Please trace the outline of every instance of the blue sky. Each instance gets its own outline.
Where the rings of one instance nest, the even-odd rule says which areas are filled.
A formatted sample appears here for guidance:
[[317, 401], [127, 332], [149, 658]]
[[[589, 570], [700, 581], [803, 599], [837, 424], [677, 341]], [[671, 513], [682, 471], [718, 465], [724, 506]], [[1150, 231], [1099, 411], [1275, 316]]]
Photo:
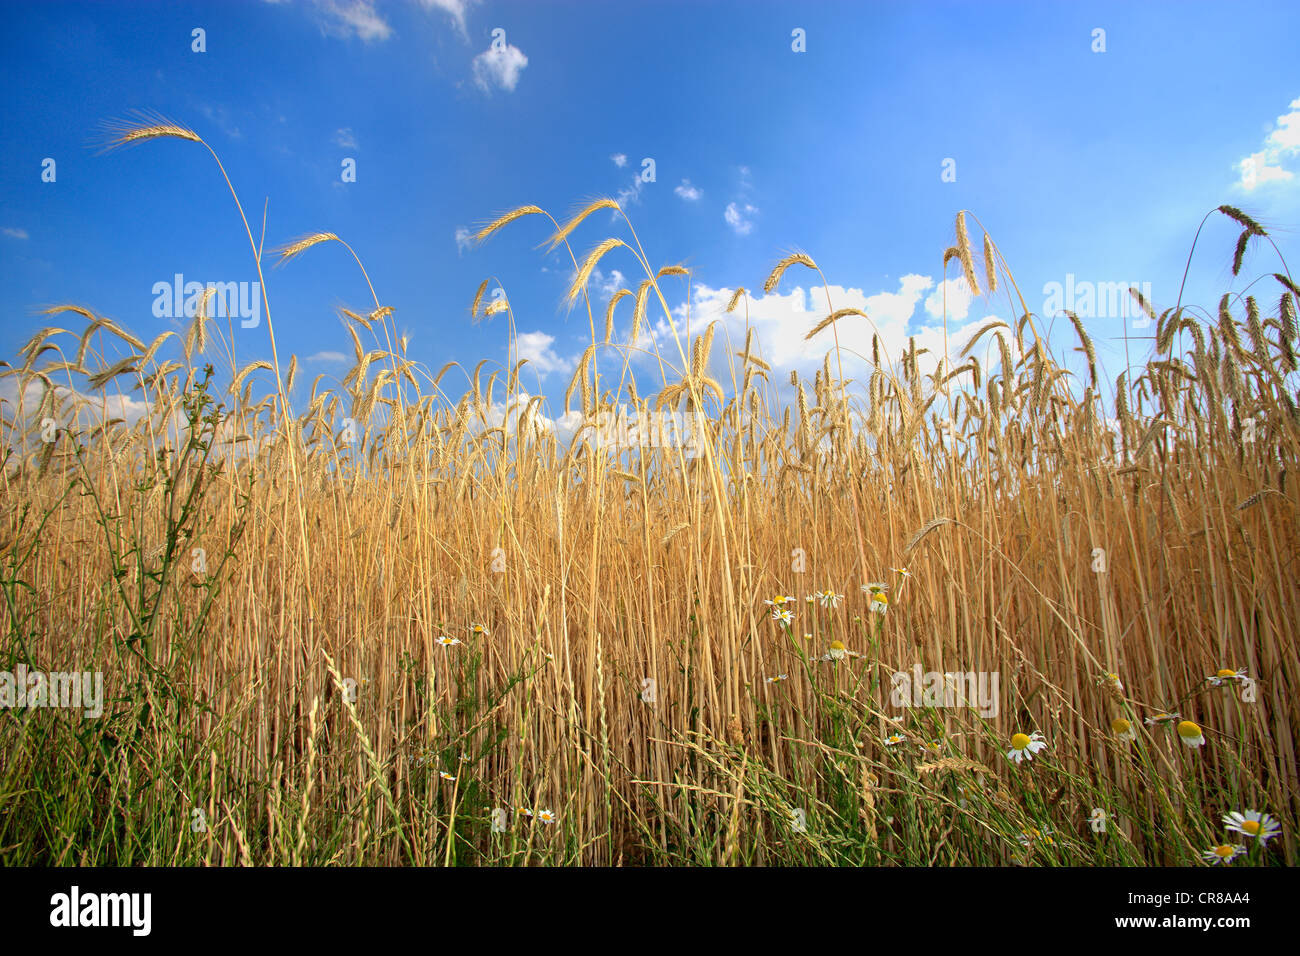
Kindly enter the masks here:
[[[1300, 7], [1292, 3], [1166, 3], [498, 2], [494, 0], [252, 0], [214, 3], [5, 3], [0, 52], [8, 94], [0, 105], [0, 350], [11, 361], [52, 303], [75, 302], [117, 320], [147, 341], [176, 322], [152, 313], [158, 281], [256, 281], [246, 236], [215, 163], [193, 142], [158, 141], [99, 155], [104, 121], [152, 109], [198, 131], [219, 154], [258, 233], [265, 201], [267, 248], [318, 230], [338, 233], [356, 249], [415, 357], [436, 371], [447, 361], [506, 363], [505, 315], [472, 324], [466, 311], [480, 281], [495, 276], [506, 288], [521, 337], [525, 388], [549, 395], [553, 415], [589, 334], [586, 313], [561, 307], [572, 265], [537, 248], [546, 235], [540, 219], [524, 219], [479, 248], [456, 238], [512, 206], [535, 202], [559, 218], [595, 196], [621, 197], [654, 266], [683, 262], [694, 270], [696, 331], [740, 285], [758, 293], [749, 310], [777, 379], [819, 366], [829, 339], [803, 344], [803, 335], [827, 310], [813, 274], [792, 269], [775, 296], [761, 296], [762, 281], [777, 259], [795, 248], [811, 254], [830, 280], [833, 305], [864, 307], [896, 356], [909, 335], [942, 350], [941, 261], [959, 208], [978, 216], [1008, 261], [1031, 310], [1042, 313], [1048, 282], [1147, 284], [1159, 309], [1172, 305], [1199, 220], [1221, 202], [1241, 206], [1270, 228], [1284, 255], [1293, 255], [1300, 201], [1300, 70], [1294, 66]], [[318, 246], [267, 277], [279, 355], [298, 354], [302, 381], [347, 373], [353, 348], [336, 308], [373, 309], [362, 275], [340, 245]], [[1280, 267], [1271, 249], [1254, 247], [1240, 279], [1229, 274], [1237, 227], [1217, 215], [1205, 229], [1184, 299], [1214, 310], [1219, 294]], [[954, 355], [984, 318], [1014, 313], [1004, 294], [967, 303], [955, 262], [949, 266], [949, 344]], [[1085, 315], [1111, 377], [1122, 367], [1124, 316]], [[614, 252], [591, 285], [598, 312], [620, 275], [635, 283], [636, 263]], [[266, 325], [234, 331], [238, 364], [271, 354]], [[619, 227], [603, 212], [576, 232], [578, 255]], [[866, 351], [869, 329], [842, 327], [847, 344]], [[639, 364], [642, 393], [653, 389], [658, 371]], [[654, 160], [654, 182], [636, 182], [646, 158]], [[56, 181], [42, 182], [44, 160], [55, 160]], [[355, 160], [356, 182], [341, 181], [346, 159]], [[194, 28], [204, 30], [205, 52], [192, 50]]]

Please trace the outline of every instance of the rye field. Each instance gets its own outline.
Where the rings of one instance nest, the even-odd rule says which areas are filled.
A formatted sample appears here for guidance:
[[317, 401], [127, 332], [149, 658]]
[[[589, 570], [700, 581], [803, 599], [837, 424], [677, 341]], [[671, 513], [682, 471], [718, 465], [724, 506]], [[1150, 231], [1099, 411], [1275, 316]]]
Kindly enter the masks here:
[[[1296, 285], [1268, 230], [1232, 205], [1207, 211], [1241, 229], [1235, 249], [1199, 249], [1189, 222], [1190, 263], [1258, 280], [1214, 303], [1137, 301], [1150, 326], [1118, 381], [1099, 375], [1094, 343], [1076, 315], [1035, 315], [1015, 283], [1014, 259], [970, 212], [957, 212], [942, 268], [1018, 320], [992, 322], [922, 371], [919, 349], [861, 354], [840, 347], [839, 330], [873, 317], [828, 299], [806, 329], [826, 354], [814, 379], [777, 378], [754, 331], [733, 342], [713, 319], [674, 311], [693, 275], [676, 261], [708, 249], [643, 249], [632, 214], [605, 198], [560, 215], [529, 205], [483, 221], [474, 241], [520, 230], [569, 257], [575, 274], [566, 298], [591, 338], [558, 409], [520, 388], [520, 360], [429, 368], [411, 358], [383, 292], [343, 310], [350, 370], [333, 381], [302, 381], [298, 358], [275, 348], [276, 272], [318, 255], [365, 274], [366, 252], [327, 232], [272, 246], [228, 178], [226, 184], [263, 291], [270, 353], [233, 359], [234, 330], [205, 293], [186, 326], [148, 340], [86, 302], [51, 306], [47, 325], [0, 368], [16, 399], [1, 406], [4, 462], [0, 503], [0, 866], [1282, 866], [1296, 863], [1300, 513]], [[221, 166], [217, 153], [190, 127], [151, 117], [118, 127], [112, 146], [180, 141], [176, 161]], [[751, 288], [770, 293], [795, 279], [830, 287], [811, 254], [795, 251], [738, 284], [728, 312], [744, 317]], [[509, 288], [467, 276], [462, 323], [493, 322], [512, 343], [517, 332]], [[616, 265], [631, 277], [605, 308], [593, 307], [586, 286], [597, 267]], [[571, 443], [546, 425], [566, 413], [582, 416]], [[661, 374], [637, 380], [631, 357], [649, 351]], [[149, 408], [131, 422], [116, 414], [127, 396]]]

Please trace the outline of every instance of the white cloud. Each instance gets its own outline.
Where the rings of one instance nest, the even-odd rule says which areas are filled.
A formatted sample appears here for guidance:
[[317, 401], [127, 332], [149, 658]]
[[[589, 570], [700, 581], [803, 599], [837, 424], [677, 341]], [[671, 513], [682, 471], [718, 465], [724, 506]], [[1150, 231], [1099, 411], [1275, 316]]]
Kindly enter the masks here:
[[[795, 369], [806, 375], [820, 367], [826, 352], [834, 347], [836, 337], [828, 328], [809, 342], [806, 334], [834, 308], [858, 308], [870, 318], [851, 315], [835, 323], [847, 377], [854, 379], [857, 387], [865, 386], [868, 373], [863, 364], [871, 359], [873, 334], [880, 334], [883, 362], [897, 363], [913, 336], [919, 349], [930, 349], [917, 360], [922, 372], [932, 372], [944, 353], [944, 332], [942, 320], [916, 308], [935, 286], [933, 278], [911, 273], [900, 278], [896, 289], [868, 295], [863, 289], [838, 286], [805, 288], [789, 284], [796, 274], [787, 272], [783, 291], [755, 297], [748, 294], [730, 315], [724, 312], [734, 290], [697, 285], [691, 310], [693, 330], [702, 330], [715, 319], [722, 321], [715, 338], [712, 367], [719, 380], [729, 381], [726, 355], [743, 347], [747, 322], [755, 330], [762, 357], [777, 370]], [[952, 325], [951, 292], [948, 343], [953, 362], [973, 332], [993, 316]], [[656, 324], [655, 335], [663, 356], [678, 361], [668, 324], [662, 317]], [[684, 315], [685, 303], [675, 310], [677, 316]], [[684, 325], [677, 319], [679, 332]]]
[[341, 128], [336, 133], [334, 139], [335, 144], [344, 149], [355, 150], [359, 148], [357, 140], [351, 128]]
[[[527, 410], [532, 396], [521, 388], [509, 401], [493, 402], [485, 413], [486, 423], [478, 423], [470, 430], [476, 434], [488, 428], [503, 426], [508, 435], [514, 435], [518, 427], [520, 415]], [[562, 448], [567, 448], [583, 419], [580, 410], [573, 409], [556, 419], [551, 419], [534, 406], [529, 417], [538, 427], [541, 432], [552, 434]]]
[[754, 224], [751, 217], [759, 211], [756, 207], [748, 203], [740, 204], [736, 202], [730, 202], [724, 212], [724, 219], [730, 225], [737, 235], [747, 235], [752, 231]]
[[318, 352], [306, 357], [305, 361], [312, 362], [320, 362], [341, 363], [347, 361], [347, 356], [340, 352], [327, 350]]
[[458, 253], [463, 253], [466, 249], [473, 248], [472, 236], [467, 227], [457, 227], [454, 236], [458, 249]]
[[926, 300], [925, 307], [930, 316], [939, 319], [943, 318], [944, 298], [946, 293], [948, 315], [951, 320], [961, 321], [967, 317], [973, 297], [968, 283], [964, 275], [959, 277], [943, 280]]
[[[605, 303], [621, 288], [626, 287], [627, 281], [621, 270], [611, 269], [608, 275], [596, 266], [589, 277], [587, 285], [594, 303]], [[573, 283], [577, 276], [577, 271], [571, 268], [567, 270], [566, 288]]]
[[[66, 402], [63, 413], [56, 416], [60, 427], [83, 431], [97, 427], [110, 419], [121, 418], [129, 428], [151, 411], [151, 403], [128, 395], [109, 392], [87, 394], [57, 384], [54, 389], [56, 402]], [[29, 381], [21, 391], [16, 376], [0, 381], [0, 407], [4, 407], [6, 416], [21, 422], [23, 429], [36, 426], [36, 416], [41, 407], [45, 388], [38, 380]], [[169, 424], [168, 428], [178, 428], [184, 425], [184, 415], [177, 411]]]
[[19, 240], [25, 240], [29, 239], [29, 235], [23, 228], [17, 228], [6, 227], [2, 231], [5, 236]]
[[[639, 173], [634, 176], [630, 186], [619, 190], [616, 196], [616, 200], [620, 206], [625, 208], [627, 205], [639, 203], [641, 192], [645, 184]], [[618, 212], [611, 212], [611, 218], [617, 218]]]
[[598, 269], [593, 271], [593, 278], [597, 291], [602, 299], [607, 301], [621, 288], [625, 286], [626, 280], [622, 272], [613, 268], [607, 276]]
[[617, 167], [622, 168], [626, 166], [627, 162], [627, 155], [622, 153], [618, 153], [611, 156], [611, 160]]
[[364, 41], [385, 40], [392, 34], [392, 28], [376, 11], [371, 0], [314, 0], [318, 21], [324, 33], [345, 37], [354, 35]]
[[685, 200], [694, 202], [701, 198], [703, 194], [701, 189], [692, 185], [689, 179], [683, 179], [681, 183], [674, 190], [675, 194]]
[[507, 43], [504, 47], [491, 47], [476, 56], [472, 62], [472, 67], [475, 83], [486, 92], [490, 92], [493, 87], [512, 93], [517, 85], [520, 74], [528, 64], [528, 59], [519, 48]]
[[1283, 167], [1284, 163], [1300, 153], [1300, 97], [1289, 103], [1289, 112], [1278, 117], [1272, 130], [1264, 141], [1262, 149], [1242, 159], [1234, 167], [1240, 174], [1239, 186], [1250, 191], [1268, 182], [1285, 181], [1294, 179], [1294, 172]]
[[439, 9], [445, 12], [452, 20], [460, 34], [467, 38], [466, 16], [468, 8], [475, 0], [420, 0], [426, 9]]
[[516, 341], [517, 356], [516, 361], [526, 359], [530, 362], [527, 366], [543, 376], [552, 372], [567, 372], [576, 366], [576, 358], [563, 358], [552, 347], [555, 341], [555, 337], [540, 331], [518, 334]]

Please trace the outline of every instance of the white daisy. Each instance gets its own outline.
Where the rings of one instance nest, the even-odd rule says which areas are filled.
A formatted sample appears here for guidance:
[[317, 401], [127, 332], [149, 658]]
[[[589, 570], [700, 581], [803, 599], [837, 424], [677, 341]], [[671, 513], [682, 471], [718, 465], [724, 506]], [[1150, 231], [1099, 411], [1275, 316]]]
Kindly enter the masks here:
[[1214, 686], [1220, 686], [1228, 684], [1234, 681], [1240, 681], [1246, 679], [1246, 669], [1242, 668], [1235, 671], [1225, 668], [1217, 671], [1216, 674], [1208, 679], [1208, 683]]
[[772, 620], [776, 621], [785, 625], [791, 625], [793, 618], [792, 612], [783, 608], [779, 609], [774, 607], [772, 614]]
[[1245, 847], [1238, 844], [1222, 844], [1210, 848], [1202, 852], [1202, 858], [1211, 865], [1222, 864], [1231, 864], [1234, 860], [1245, 852]]
[[470, 633], [476, 636], [490, 636], [490, 633], [486, 627], [486, 626], [480, 623], [472, 623], [469, 629]]
[[1276, 819], [1267, 814], [1252, 810], [1247, 810], [1243, 812], [1231, 811], [1223, 817], [1226, 829], [1243, 834], [1248, 837], [1258, 838], [1262, 843], [1281, 833], [1281, 827]]
[[826, 591], [818, 592], [817, 597], [823, 607], [830, 608], [838, 607], [843, 595], [838, 594], [832, 589], [827, 589]]
[[548, 825], [555, 822], [556, 817], [553, 811], [549, 809], [545, 809], [538, 812], [536, 816], [543, 823]]
[[1114, 735], [1121, 740], [1126, 741], [1131, 741], [1136, 740], [1136, 732], [1130, 721], [1124, 718], [1117, 718], [1111, 722], [1111, 730]]
[[439, 636], [436, 640], [437, 643], [442, 646], [449, 646], [458, 645], [463, 642], [457, 638], [452, 638], [445, 636]]
[[1188, 720], [1184, 720], [1177, 725], [1177, 732], [1179, 737], [1183, 743], [1192, 748], [1203, 746], [1205, 741], [1201, 728], [1193, 722]]
[[1047, 745], [1042, 734], [1038, 732], [1028, 735], [1018, 732], [1011, 737], [1011, 749], [1007, 752], [1006, 756], [1017, 764], [1026, 758], [1032, 759], [1034, 755], [1045, 749]]
[[906, 738], [901, 734], [895, 733], [884, 738], [883, 742], [885, 746], [896, 746], [906, 741]]

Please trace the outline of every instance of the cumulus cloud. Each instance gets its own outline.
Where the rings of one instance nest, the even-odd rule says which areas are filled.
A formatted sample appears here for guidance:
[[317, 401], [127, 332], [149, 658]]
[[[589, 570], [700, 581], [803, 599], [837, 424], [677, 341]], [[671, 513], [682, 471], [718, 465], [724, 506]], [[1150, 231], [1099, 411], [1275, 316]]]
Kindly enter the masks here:
[[354, 150], [358, 149], [358, 142], [351, 128], [342, 128], [336, 131], [334, 139], [335, 144], [344, 149]]
[[[57, 384], [54, 388], [54, 400], [63, 410], [55, 416], [58, 428], [84, 433], [101, 426], [114, 419], [121, 419], [129, 428], [151, 412], [151, 403], [128, 394], [106, 393], [85, 394]], [[39, 429], [45, 386], [37, 380], [30, 381], [21, 389], [16, 377], [12, 376], [0, 381], [0, 406], [6, 417], [20, 423], [17, 432], [10, 431], [11, 446], [17, 446], [20, 432]], [[174, 433], [184, 428], [185, 422], [183, 414], [177, 411], [168, 422], [158, 421], [158, 427]]]
[[949, 319], [960, 321], [966, 318], [973, 298], [968, 282], [964, 275], [956, 278], [946, 279], [939, 283], [935, 290], [925, 301], [925, 307], [930, 316], [941, 320], [944, 313], [945, 297]]
[[752, 216], [760, 212], [756, 207], [748, 203], [730, 202], [724, 211], [724, 219], [737, 235], [748, 235], [754, 227]]
[[[873, 334], [879, 333], [884, 361], [897, 363], [913, 337], [919, 349], [930, 350], [917, 359], [922, 372], [932, 372], [944, 354], [944, 322], [929, 309], [926, 295], [936, 288], [933, 278], [911, 273], [900, 278], [895, 289], [869, 294], [861, 288], [789, 286], [782, 291], [756, 296], [747, 294], [730, 315], [724, 312], [735, 290], [696, 284], [691, 307], [692, 331], [719, 319], [711, 366], [716, 378], [729, 381], [727, 353], [742, 349], [748, 323], [755, 331], [761, 355], [777, 372], [796, 370], [807, 376], [821, 366], [825, 353], [833, 347], [835, 339], [828, 329], [808, 342], [807, 333], [830, 312], [826, 295], [835, 309], [853, 307], [865, 312], [870, 320], [848, 315], [835, 325], [843, 354], [845, 375], [862, 387], [868, 373], [863, 363], [871, 360]], [[977, 328], [994, 317], [986, 316], [954, 325], [950, 291], [948, 341], [951, 360], [957, 362], [957, 354]], [[653, 332], [663, 354], [676, 360], [676, 352], [667, 320], [659, 318]], [[685, 317], [685, 302], [675, 308], [676, 317]], [[646, 359], [633, 360], [646, 369], [650, 367]], [[924, 301], [928, 307], [923, 311], [917, 309]], [[684, 329], [681, 319], [677, 319], [678, 330]]]
[[576, 366], [576, 357], [564, 358], [554, 350], [555, 337], [539, 330], [532, 332], [519, 334], [516, 340], [517, 360], [527, 359], [530, 364], [526, 367], [532, 369], [542, 376], [554, 372], [568, 372]]
[[626, 166], [628, 158], [626, 154], [622, 153], [617, 153], [610, 156], [611, 160], [617, 167], [622, 168]]
[[1284, 164], [1293, 159], [1300, 150], [1300, 97], [1289, 103], [1289, 112], [1278, 117], [1273, 129], [1265, 140], [1260, 150], [1242, 159], [1234, 167], [1240, 174], [1239, 186], [1249, 191], [1269, 182], [1292, 180], [1295, 172], [1285, 168]]
[[29, 239], [29, 234], [22, 228], [7, 227], [2, 230], [4, 235], [10, 238], [21, 240], [25, 240]]
[[456, 228], [454, 236], [458, 249], [458, 253], [462, 253], [473, 246], [472, 235], [468, 229], [462, 226]]
[[[530, 416], [524, 421], [526, 427], [531, 421], [541, 433], [553, 435], [561, 447], [567, 448], [583, 419], [581, 412], [575, 409], [554, 418], [549, 417], [536, 406], [529, 412], [528, 407], [531, 397], [527, 391], [521, 389], [508, 400], [493, 403], [484, 413], [486, 423], [478, 423], [470, 429], [473, 435], [492, 427], [503, 427], [508, 435], [514, 435], [518, 428], [522, 412]], [[529, 433], [525, 426], [524, 434]]]
[[507, 92], [514, 92], [521, 73], [529, 63], [527, 56], [517, 47], [511, 44], [500, 46], [494, 45], [476, 56], [472, 62], [472, 70], [475, 83], [485, 92], [490, 92], [494, 87]]
[[343, 363], [347, 361], [347, 356], [340, 352], [327, 350], [320, 351], [306, 357], [305, 361], [314, 362]]
[[692, 185], [689, 179], [683, 179], [681, 183], [674, 190], [675, 194], [685, 200], [693, 202], [699, 200], [703, 194], [702, 190]]

